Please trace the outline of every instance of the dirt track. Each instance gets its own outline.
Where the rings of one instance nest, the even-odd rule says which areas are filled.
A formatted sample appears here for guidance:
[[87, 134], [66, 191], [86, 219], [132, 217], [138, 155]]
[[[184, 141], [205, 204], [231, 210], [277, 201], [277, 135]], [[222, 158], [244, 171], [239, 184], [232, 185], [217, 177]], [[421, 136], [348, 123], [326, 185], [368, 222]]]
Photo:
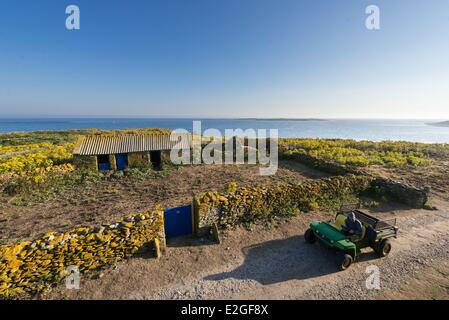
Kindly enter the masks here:
[[[160, 261], [143, 257], [131, 259], [120, 263], [114, 268], [84, 280], [80, 291], [68, 291], [61, 285], [46, 298], [97, 299], [367, 299], [404, 297], [411, 298], [449, 298], [447, 283], [449, 272], [449, 212], [447, 204], [440, 202], [440, 211], [411, 210], [398, 206], [374, 214], [386, 216], [397, 216], [400, 229], [400, 237], [393, 242], [393, 250], [388, 258], [378, 259], [372, 252], [365, 252], [360, 261], [344, 272], [338, 272], [334, 263], [334, 254], [318, 245], [305, 244], [302, 235], [311, 219], [330, 219], [328, 214], [301, 215], [269, 229], [258, 225], [252, 232], [241, 229], [228, 232], [220, 245], [214, 245], [205, 240], [188, 240], [174, 243], [168, 248], [167, 253]], [[381, 274], [381, 290], [366, 290], [366, 267], [372, 264], [378, 266]], [[416, 291], [416, 295], [403, 293]]]

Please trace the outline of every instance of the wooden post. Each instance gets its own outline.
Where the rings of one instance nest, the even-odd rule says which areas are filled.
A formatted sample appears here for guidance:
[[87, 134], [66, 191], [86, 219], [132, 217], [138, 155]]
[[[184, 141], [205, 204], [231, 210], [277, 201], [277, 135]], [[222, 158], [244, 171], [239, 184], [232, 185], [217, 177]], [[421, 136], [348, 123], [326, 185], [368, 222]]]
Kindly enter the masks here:
[[162, 254], [161, 249], [160, 240], [155, 238], [154, 243], [155, 248], [156, 256], [158, 259], [161, 258]]

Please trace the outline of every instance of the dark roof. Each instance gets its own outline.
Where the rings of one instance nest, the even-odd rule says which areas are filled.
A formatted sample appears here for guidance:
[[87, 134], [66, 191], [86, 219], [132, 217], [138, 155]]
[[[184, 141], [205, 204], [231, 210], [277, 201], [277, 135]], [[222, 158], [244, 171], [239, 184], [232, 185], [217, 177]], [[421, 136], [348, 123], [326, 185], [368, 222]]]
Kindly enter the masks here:
[[190, 148], [191, 142], [191, 134], [185, 135], [186, 139], [181, 139], [184, 141], [180, 146], [178, 141], [171, 141], [170, 135], [160, 134], [143, 134], [127, 135], [113, 135], [109, 136], [93, 135], [81, 137], [76, 146], [73, 154], [84, 155], [100, 155], [152, 151], [178, 149]]

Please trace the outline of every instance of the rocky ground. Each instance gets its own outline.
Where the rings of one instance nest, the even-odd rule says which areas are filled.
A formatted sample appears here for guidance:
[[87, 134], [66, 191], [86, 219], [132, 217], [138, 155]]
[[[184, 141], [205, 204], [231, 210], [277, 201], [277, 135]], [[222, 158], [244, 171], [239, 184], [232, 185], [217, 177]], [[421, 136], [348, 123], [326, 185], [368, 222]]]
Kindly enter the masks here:
[[[369, 250], [362, 255], [359, 262], [346, 271], [339, 272], [334, 263], [334, 254], [316, 244], [310, 245], [303, 240], [303, 234], [312, 219], [328, 219], [333, 216], [328, 213], [303, 214], [286, 221], [279, 221], [273, 226], [257, 226], [251, 231], [240, 228], [222, 234], [222, 244], [214, 244], [210, 239], [180, 239], [169, 244], [166, 254], [159, 260], [141, 256], [119, 263], [114, 267], [82, 279], [81, 290], [68, 290], [62, 285], [40, 298], [49, 299], [267, 299], [388, 299], [400, 298], [448, 299], [449, 253], [449, 206], [447, 202], [435, 200], [439, 211], [413, 210], [396, 204], [387, 205], [373, 213], [379, 216], [397, 218], [400, 229], [399, 238], [393, 241], [393, 250], [387, 258], [379, 259]], [[367, 266], [376, 265], [380, 272], [380, 290], [366, 288]]]
[[53, 231], [66, 231], [80, 225], [87, 226], [94, 226], [112, 222], [119, 218], [138, 212], [151, 211], [157, 204], [161, 204], [164, 208], [168, 208], [191, 203], [193, 196], [205, 191], [225, 190], [229, 182], [236, 182], [240, 185], [248, 185], [287, 182], [325, 177], [327, 175], [292, 161], [280, 161], [279, 168], [275, 176], [261, 176], [257, 165], [215, 165], [183, 166], [158, 174], [156, 171], [154, 177], [141, 180], [124, 177], [111, 181], [101, 181], [78, 186], [67, 190], [48, 201], [18, 205], [13, 202], [14, 198], [0, 195], [0, 242], [11, 242], [34, 239], [46, 232]]

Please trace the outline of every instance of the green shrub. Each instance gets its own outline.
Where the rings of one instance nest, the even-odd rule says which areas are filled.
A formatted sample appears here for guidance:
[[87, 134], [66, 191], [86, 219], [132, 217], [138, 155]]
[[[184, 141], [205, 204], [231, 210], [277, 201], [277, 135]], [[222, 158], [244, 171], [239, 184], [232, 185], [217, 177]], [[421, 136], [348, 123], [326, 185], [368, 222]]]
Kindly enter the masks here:
[[360, 141], [337, 139], [280, 139], [281, 153], [287, 156], [298, 154], [303, 154], [314, 157], [347, 165], [360, 167], [372, 165], [405, 166], [404, 165], [422, 166], [430, 164], [429, 156], [434, 154], [437, 148], [441, 152], [449, 149], [446, 145], [433, 145], [419, 144], [407, 142], [378, 142]]

